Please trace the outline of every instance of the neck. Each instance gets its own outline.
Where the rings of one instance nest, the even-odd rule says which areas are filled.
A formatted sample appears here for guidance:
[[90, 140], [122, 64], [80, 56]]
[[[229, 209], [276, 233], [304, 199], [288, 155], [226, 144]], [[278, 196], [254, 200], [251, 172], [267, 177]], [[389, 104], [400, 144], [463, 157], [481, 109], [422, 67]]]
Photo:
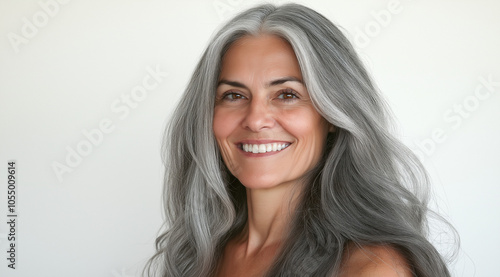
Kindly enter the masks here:
[[270, 189], [247, 189], [247, 197], [248, 217], [247, 224], [241, 238], [246, 245], [246, 253], [249, 255], [267, 247], [279, 245], [287, 229], [290, 225], [298, 200], [298, 190], [296, 191], [292, 188], [292, 184], [284, 184]]

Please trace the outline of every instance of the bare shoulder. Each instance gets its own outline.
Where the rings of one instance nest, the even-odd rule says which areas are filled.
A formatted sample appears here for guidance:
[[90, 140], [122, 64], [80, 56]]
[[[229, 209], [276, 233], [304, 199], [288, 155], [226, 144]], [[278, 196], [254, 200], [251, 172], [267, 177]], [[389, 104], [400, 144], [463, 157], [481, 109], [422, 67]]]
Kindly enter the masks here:
[[409, 277], [413, 276], [411, 268], [403, 255], [398, 250], [391, 246], [362, 246], [351, 245], [346, 249], [342, 264], [340, 277]]

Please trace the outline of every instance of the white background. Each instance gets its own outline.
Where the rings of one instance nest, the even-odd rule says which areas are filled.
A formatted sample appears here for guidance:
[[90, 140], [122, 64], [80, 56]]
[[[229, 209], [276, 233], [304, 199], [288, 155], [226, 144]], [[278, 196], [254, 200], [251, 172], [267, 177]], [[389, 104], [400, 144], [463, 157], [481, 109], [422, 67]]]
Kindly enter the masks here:
[[[160, 199], [162, 180], [160, 141], [164, 125], [211, 35], [229, 16], [258, 2], [234, 0], [196, 1], [68, 1], [61, 3], [49, 0], [31, 1], [0, 0], [0, 223], [0, 276], [137, 276], [144, 263], [154, 252], [154, 239], [162, 222]], [[494, 261], [500, 248], [500, 123], [500, 1], [443, 1], [380, 0], [336, 1], [301, 1], [343, 27], [354, 43], [379, 87], [392, 106], [404, 141], [421, 156], [432, 175], [435, 201], [439, 211], [457, 228], [462, 241], [458, 259], [450, 266], [454, 276], [498, 276], [498, 266]], [[10, 158], [17, 161], [17, 243], [16, 270], [7, 269], [8, 232], [7, 219], [7, 162]], [[147, 68], [169, 73], [159, 78], [155, 88], [147, 90], [134, 108], [127, 108], [121, 99], [136, 92], [149, 74]], [[104, 119], [112, 130], [93, 143], [84, 135], [84, 131], [95, 133]], [[80, 161], [73, 157], [70, 167], [65, 159], [79, 147], [84, 151]], [[68, 172], [56, 174], [53, 164], [66, 165]], [[497, 82], [488, 89], [481, 83], [481, 78]]]

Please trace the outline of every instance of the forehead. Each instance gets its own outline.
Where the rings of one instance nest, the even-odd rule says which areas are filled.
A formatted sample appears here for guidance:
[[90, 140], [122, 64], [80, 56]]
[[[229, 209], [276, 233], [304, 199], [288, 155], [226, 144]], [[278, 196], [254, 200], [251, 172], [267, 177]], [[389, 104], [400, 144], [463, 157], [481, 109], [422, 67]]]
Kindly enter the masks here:
[[292, 47], [287, 41], [277, 36], [271, 35], [264, 35], [252, 36], [248, 35], [241, 38], [231, 45], [223, 57], [222, 61], [221, 76], [232, 75], [247, 73], [272, 74], [294, 76], [301, 79], [300, 67]]
[[228, 52], [232, 51], [243, 50], [246, 48], [258, 47], [263, 50], [285, 50], [285, 48], [290, 51], [293, 52], [291, 45], [284, 39], [280, 37], [275, 35], [265, 34], [258, 35], [247, 35], [240, 38], [231, 44], [228, 50]]

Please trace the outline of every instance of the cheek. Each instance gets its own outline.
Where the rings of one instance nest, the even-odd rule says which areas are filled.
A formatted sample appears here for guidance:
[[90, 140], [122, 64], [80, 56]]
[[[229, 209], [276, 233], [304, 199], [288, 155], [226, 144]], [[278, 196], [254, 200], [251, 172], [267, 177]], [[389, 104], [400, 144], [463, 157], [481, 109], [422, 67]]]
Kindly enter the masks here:
[[234, 113], [229, 112], [225, 109], [215, 109], [214, 113], [213, 122], [213, 132], [223, 158], [226, 163], [228, 162], [228, 159], [231, 159], [231, 149], [233, 146], [230, 140], [231, 136], [235, 131], [238, 127], [238, 121]]
[[222, 158], [222, 159], [227, 167], [231, 172], [234, 175], [237, 170], [237, 164], [234, 159], [232, 151], [232, 146], [229, 140], [231, 135], [235, 131], [238, 126], [238, 122], [235, 116], [231, 113], [224, 109], [217, 109], [217, 107], [214, 111], [213, 124], [213, 132], [217, 142]]
[[289, 133], [297, 139], [297, 143], [292, 160], [296, 167], [301, 168], [300, 171], [304, 168], [311, 168], [318, 162], [322, 155], [324, 150], [328, 131], [328, 123], [314, 110], [302, 110], [302, 113], [296, 113], [287, 118], [286, 129]]
[[326, 136], [328, 132], [328, 125], [326, 121], [314, 110], [308, 109], [304, 109], [299, 112], [291, 112], [283, 115], [284, 123], [287, 127], [286, 128], [290, 133], [300, 139], [304, 139], [308, 141], [312, 140], [316, 142], [321, 142], [326, 139]]
[[213, 131], [219, 145], [221, 144], [222, 140], [226, 139], [229, 135], [231, 133], [232, 125], [230, 118], [232, 117], [217, 109], [216, 108], [214, 112], [213, 123]]

